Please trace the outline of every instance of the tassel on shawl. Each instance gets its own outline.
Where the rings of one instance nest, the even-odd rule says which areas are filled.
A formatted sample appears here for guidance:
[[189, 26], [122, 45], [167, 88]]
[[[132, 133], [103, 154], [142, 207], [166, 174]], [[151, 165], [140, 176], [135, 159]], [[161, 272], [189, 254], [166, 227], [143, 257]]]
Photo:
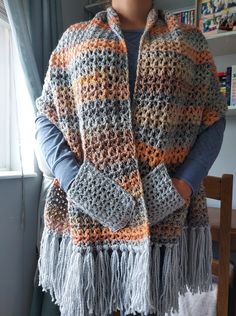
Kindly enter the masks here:
[[162, 289], [160, 299], [160, 308], [163, 315], [166, 313], [171, 313], [171, 311], [178, 311], [178, 293], [179, 287], [178, 272], [179, 268], [178, 259], [178, 245], [166, 245], [165, 250], [164, 261], [163, 266], [161, 278], [162, 278]]
[[[117, 310], [125, 310], [125, 315], [138, 312], [143, 316], [149, 313], [157, 313], [161, 316], [174, 312], [178, 312], [178, 294], [184, 294], [188, 289], [193, 293], [212, 290], [211, 267], [212, 252], [211, 243], [211, 235], [209, 226], [191, 229], [185, 228], [178, 243], [165, 245], [158, 244], [147, 239], [139, 243], [99, 244], [75, 246], [67, 235], [60, 236], [45, 228], [42, 237], [39, 262], [39, 285], [42, 285], [44, 291], [49, 290], [52, 297], [52, 301], [56, 300], [62, 316], [71, 316], [78, 315], [83, 316], [92, 315], [97, 316], [106, 315]], [[161, 270], [160, 264], [161, 256], [160, 246], [164, 247], [163, 265]]]
[[200, 227], [192, 228], [188, 232], [188, 253], [189, 257], [188, 264], [188, 275], [187, 284], [190, 291], [194, 294], [200, 292], [205, 292], [213, 289], [212, 282], [212, 276], [211, 265], [213, 257], [212, 254], [212, 243], [210, 227]]
[[54, 290], [56, 299], [55, 303], [59, 305], [62, 296], [64, 291], [64, 286], [66, 273], [68, 264], [71, 254], [72, 247], [72, 243], [70, 239], [68, 234], [65, 234], [61, 236], [60, 249], [58, 256], [58, 261], [56, 266], [54, 286]]
[[44, 229], [42, 234], [40, 248], [40, 256], [38, 261], [39, 277], [39, 283], [38, 285], [42, 286], [43, 291], [45, 291], [49, 290], [50, 294], [52, 298], [52, 301], [55, 301], [54, 282], [55, 280], [56, 266], [58, 258], [59, 248], [59, 235], [55, 232], [53, 232], [47, 229]]
[[179, 267], [180, 265], [181, 269], [179, 269], [179, 291], [181, 295], [183, 295], [188, 291], [187, 287], [188, 281], [188, 233], [188, 228], [186, 227], [184, 227], [179, 242], [179, 247], [178, 251], [180, 255], [179, 256]]
[[153, 309], [154, 308], [152, 312], [155, 313], [155, 310], [158, 315], [161, 313], [160, 312], [160, 293], [161, 289], [160, 284], [160, 272], [161, 274], [160, 268], [161, 250], [160, 252], [161, 245], [156, 243], [153, 244], [152, 252], [152, 256], [151, 263], [152, 261], [151, 270], [151, 296], [153, 305]]

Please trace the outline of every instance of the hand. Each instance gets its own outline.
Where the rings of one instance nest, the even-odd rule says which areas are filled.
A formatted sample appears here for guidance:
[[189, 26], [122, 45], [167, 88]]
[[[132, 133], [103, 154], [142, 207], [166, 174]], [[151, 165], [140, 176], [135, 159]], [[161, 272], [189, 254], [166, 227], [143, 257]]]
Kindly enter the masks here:
[[192, 193], [192, 189], [190, 185], [185, 181], [181, 179], [175, 178], [171, 178], [173, 184], [178, 192], [185, 200], [187, 204], [189, 204], [191, 195]]

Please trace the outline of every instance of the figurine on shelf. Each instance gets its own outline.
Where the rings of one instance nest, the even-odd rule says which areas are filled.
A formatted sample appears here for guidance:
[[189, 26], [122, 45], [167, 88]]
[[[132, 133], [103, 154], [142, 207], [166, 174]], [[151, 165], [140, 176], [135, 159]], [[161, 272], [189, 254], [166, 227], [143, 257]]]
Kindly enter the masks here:
[[227, 1], [223, 0], [215, 0], [214, 2], [213, 0], [214, 6], [214, 13], [220, 12], [225, 9], [225, 6]]
[[236, 0], [227, 0], [229, 1], [225, 1], [227, 2], [227, 6], [225, 7], [229, 8], [234, 7], [236, 6]]
[[214, 6], [212, 1], [210, 0], [211, 1], [207, 0], [209, 1], [202, 1], [201, 8], [201, 14], [205, 16], [206, 15], [213, 14], [214, 12]]
[[202, 29], [203, 33], [213, 32], [214, 30], [216, 33], [217, 26], [216, 17], [211, 18], [213, 19], [207, 19], [203, 21]]
[[236, 14], [227, 14], [219, 17], [218, 28], [218, 32], [221, 31], [233, 31], [234, 27], [234, 26], [236, 23]]

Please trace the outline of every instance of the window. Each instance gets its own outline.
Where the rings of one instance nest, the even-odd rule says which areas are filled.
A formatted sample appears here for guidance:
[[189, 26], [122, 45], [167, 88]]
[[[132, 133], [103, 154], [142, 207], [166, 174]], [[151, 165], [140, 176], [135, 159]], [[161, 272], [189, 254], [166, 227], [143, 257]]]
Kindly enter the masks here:
[[1, 97], [0, 102], [0, 174], [7, 171], [20, 171], [26, 173], [30, 173], [34, 172], [34, 113], [31, 99], [27, 87], [25, 78], [19, 58], [17, 49], [13, 39], [12, 33], [8, 22], [3, 17], [1, 3], [0, 1], [0, 83], [0, 93]]
[[9, 88], [9, 84], [10, 78], [8, 77], [10, 73], [10, 61], [9, 59], [11, 47], [10, 38], [10, 30], [8, 24], [1, 19], [0, 20], [0, 44], [1, 42], [0, 51], [0, 69], [1, 83], [0, 87], [1, 103], [0, 128], [0, 144], [1, 142], [0, 151], [0, 170], [9, 170], [10, 166], [9, 164], [10, 160], [10, 148], [8, 145], [10, 141], [10, 125], [9, 127], [10, 119], [10, 110], [9, 105], [11, 101], [7, 99], [10, 97]]

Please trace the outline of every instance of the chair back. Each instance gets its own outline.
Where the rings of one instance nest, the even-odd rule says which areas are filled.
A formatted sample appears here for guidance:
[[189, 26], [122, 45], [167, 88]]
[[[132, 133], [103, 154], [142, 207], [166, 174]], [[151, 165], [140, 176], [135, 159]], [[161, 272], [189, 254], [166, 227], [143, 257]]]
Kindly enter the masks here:
[[217, 304], [217, 316], [227, 316], [228, 314], [229, 283], [230, 267], [230, 242], [231, 236], [230, 234], [231, 228], [232, 208], [233, 174], [223, 174], [222, 177], [210, 176], [205, 177], [204, 182], [206, 193], [207, 198], [221, 201], [220, 202], [220, 222], [219, 229], [215, 229], [211, 226], [212, 240], [217, 242], [219, 251], [219, 260], [213, 260], [212, 265], [212, 274], [218, 276]]

